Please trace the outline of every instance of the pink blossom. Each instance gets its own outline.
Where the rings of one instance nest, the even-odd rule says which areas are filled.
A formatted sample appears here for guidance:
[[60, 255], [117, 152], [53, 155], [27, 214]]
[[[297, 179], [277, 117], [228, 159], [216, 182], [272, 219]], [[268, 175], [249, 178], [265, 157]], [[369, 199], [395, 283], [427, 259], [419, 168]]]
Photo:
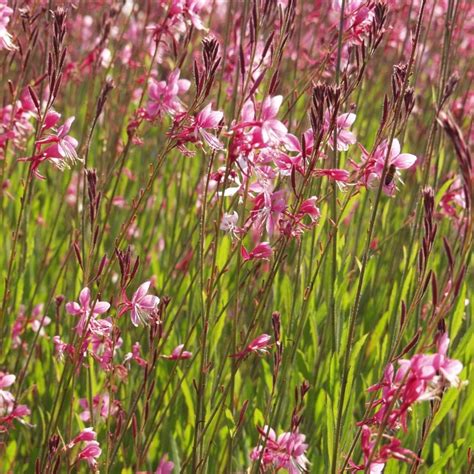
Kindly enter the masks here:
[[387, 156], [389, 149], [387, 140], [383, 141], [371, 155], [365, 150], [361, 146], [363, 163], [359, 168], [363, 170], [363, 181], [366, 186], [371, 187], [375, 187], [381, 178], [383, 173], [384, 166], [386, 158], [388, 160], [387, 164], [388, 168], [393, 167], [394, 177], [389, 183], [386, 176], [383, 186], [383, 191], [388, 195], [394, 195], [396, 188], [396, 181], [401, 181], [399, 177], [399, 170], [411, 168], [417, 160], [416, 156], [406, 153], [401, 153], [401, 148], [398, 140], [394, 139], [390, 148], [388, 159]]
[[164, 455], [161, 459], [159, 464], [154, 474], [171, 474], [173, 470], [174, 466], [173, 462], [169, 461], [167, 455]]
[[146, 367], [147, 366], [147, 362], [141, 356], [141, 347], [139, 342], [137, 342], [133, 344], [132, 348], [132, 352], [127, 353], [125, 356], [124, 363], [129, 361], [130, 360], [134, 360], [139, 365], [142, 367]]
[[347, 170], [339, 169], [316, 169], [313, 173], [317, 176], [325, 176], [332, 180], [344, 183], [348, 182], [350, 174]]
[[38, 332], [41, 337], [45, 336], [44, 327], [50, 324], [51, 320], [48, 316], [43, 316], [43, 304], [39, 304], [33, 307], [31, 316], [27, 317], [25, 314], [25, 309], [22, 304], [20, 307], [19, 313], [12, 327], [12, 337], [13, 347], [19, 347], [22, 343], [21, 336], [28, 327], [34, 332]]
[[74, 354], [74, 347], [71, 345], [67, 343], [63, 342], [59, 335], [57, 335], [53, 337], [53, 343], [55, 348], [56, 356], [59, 360], [63, 361], [65, 354], [66, 354], [72, 358]]
[[210, 129], [212, 130], [216, 129], [223, 118], [223, 112], [219, 111], [213, 111], [210, 103], [203, 110], [196, 115], [195, 122], [195, 135], [200, 134], [203, 140], [212, 148], [218, 150], [223, 148], [223, 144], [213, 135], [209, 133], [206, 129]]
[[224, 213], [221, 220], [220, 229], [234, 236], [238, 235], [242, 231], [237, 225], [239, 215], [234, 211], [231, 213]]
[[67, 446], [70, 449], [77, 444], [81, 442], [88, 442], [94, 440], [96, 440], [97, 436], [96, 433], [92, 427], [89, 427], [85, 428], [78, 434], [73, 438]]
[[320, 216], [320, 209], [316, 206], [317, 198], [316, 196], [312, 196], [301, 203], [298, 213], [298, 217], [302, 217], [308, 215], [314, 223]]
[[236, 354], [231, 355], [231, 357], [240, 359], [244, 358], [252, 352], [260, 354], [268, 353], [268, 349], [271, 338], [271, 336], [267, 334], [262, 334], [256, 338], [249, 344], [247, 346], [244, 350]]
[[302, 142], [299, 141], [297, 137], [289, 133], [286, 136], [284, 140], [284, 146], [288, 151], [297, 153], [297, 158], [303, 158], [311, 156], [314, 146], [314, 133], [312, 129], [307, 129], [302, 135]]
[[[111, 406], [110, 402], [110, 398], [108, 393], [103, 394], [99, 394], [94, 396], [92, 400], [92, 410], [96, 418], [98, 416], [106, 420], [109, 416], [115, 416], [119, 410], [119, 403], [116, 401], [114, 401]], [[84, 398], [79, 400], [79, 404], [83, 410], [79, 415], [79, 416], [83, 421], [87, 422], [91, 420], [91, 413], [88, 400]]]
[[419, 459], [411, 450], [402, 447], [400, 440], [393, 436], [383, 434], [383, 440], [389, 443], [382, 443], [377, 452], [373, 452], [375, 448], [376, 440], [378, 434], [377, 430], [372, 431], [368, 425], [362, 426], [361, 443], [364, 461], [362, 465], [357, 465], [352, 461], [349, 462], [351, 472], [358, 471], [365, 471], [371, 474], [378, 474], [383, 472], [386, 463], [391, 459], [395, 459], [409, 463]]
[[25, 423], [23, 419], [26, 416], [30, 414], [29, 408], [24, 405], [17, 405], [16, 399], [10, 391], [5, 389], [13, 385], [16, 379], [16, 375], [0, 372], [0, 433], [7, 431], [15, 419]]
[[10, 18], [13, 13], [13, 9], [7, 5], [7, 0], [0, 0], [0, 50], [4, 49], [12, 51], [18, 48], [13, 44], [13, 39], [11, 35], [7, 30], [7, 27], [10, 21]]
[[458, 375], [462, 372], [463, 366], [461, 362], [447, 357], [447, 351], [450, 340], [446, 332], [439, 336], [437, 343], [437, 352], [433, 359], [433, 367], [451, 387], [459, 387], [461, 383]]
[[[356, 117], [355, 113], [346, 113], [338, 116], [336, 119], [335, 127], [336, 131], [336, 146], [338, 151], [347, 151], [350, 145], [356, 144], [356, 137], [354, 133], [349, 130], [355, 121]], [[331, 115], [329, 111], [326, 111], [324, 118], [324, 130], [330, 134], [328, 138], [330, 147], [334, 149], [334, 132], [331, 128]]]
[[103, 301], [96, 301], [91, 308], [91, 293], [89, 288], [85, 287], [80, 293], [79, 298], [79, 302], [68, 302], [65, 307], [69, 314], [81, 317], [77, 326], [77, 330], [82, 334], [86, 329], [86, 324], [89, 319], [89, 325], [93, 326], [96, 323], [95, 316], [106, 313], [110, 307], [110, 303]]
[[91, 468], [96, 469], [97, 465], [97, 458], [101, 455], [102, 451], [98, 442], [96, 441], [90, 441], [85, 444], [85, 447], [81, 450], [77, 456], [76, 461], [86, 460]]
[[[75, 117], [70, 117], [57, 130], [52, 133], [47, 135], [36, 142], [36, 154], [30, 158], [21, 158], [21, 161], [32, 161], [32, 170], [36, 177], [43, 180], [45, 178], [39, 173], [38, 168], [42, 162], [50, 160], [55, 166], [61, 170], [68, 168], [77, 161], [81, 161], [77, 154], [76, 149], [78, 146], [78, 141], [68, 134]], [[49, 119], [49, 123], [57, 123], [56, 117]]]
[[[185, 153], [190, 154], [189, 149], [188, 151], [181, 145], [188, 142], [194, 143], [202, 140], [215, 150], [219, 150], [223, 149], [223, 145], [216, 136], [208, 132], [208, 130], [216, 130], [223, 119], [223, 112], [219, 111], [213, 111], [210, 103], [204, 109], [197, 113], [195, 117], [191, 117], [191, 125], [185, 127], [174, 136], [178, 141], [180, 149]], [[181, 114], [176, 120], [175, 127], [187, 118], [187, 114]]]
[[280, 217], [286, 208], [285, 190], [273, 191], [266, 190], [258, 195], [254, 198], [254, 206], [251, 212], [252, 217], [254, 220], [257, 227], [260, 228], [264, 223], [267, 232], [270, 236], [274, 233], [279, 221]]
[[261, 121], [261, 130], [262, 142], [265, 143], [278, 144], [284, 139], [287, 133], [287, 128], [276, 118], [284, 97], [279, 95], [273, 97], [267, 96], [262, 104]]
[[180, 79], [180, 70], [176, 68], [168, 77], [167, 81], [157, 81], [154, 79], [151, 80], [148, 90], [149, 96], [149, 100], [146, 109], [147, 116], [151, 119], [155, 119], [156, 117], [160, 117], [165, 113], [172, 115], [185, 110], [181, 101], [178, 96], [186, 92], [190, 88], [191, 82], [185, 79]]
[[141, 284], [134, 294], [131, 300], [129, 301], [124, 292], [123, 297], [123, 306], [120, 312], [121, 315], [130, 310], [131, 321], [134, 326], [137, 327], [141, 324], [148, 325], [157, 308], [160, 301], [160, 297], [148, 293], [151, 283], [150, 279]]
[[265, 448], [259, 444], [251, 453], [250, 458], [255, 461], [261, 458], [264, 468], [269, 468], [277, 471], [281, 469], [286, 469], [289, 474], [296, 474], [306, 472], [309, 462], [305, 454], [308, 446], [305, 442], [305, 435], [297, 432], [289, 432], [283, 433], [277, 437], [275, 431], [267, 426], [259, 430], [260, 434], [263, 439], [267, 439]]
[[283, 99], [281, 95], [272, 97], [267, 96], [261, 105], [260, 116], [256, 113], [255, 106], [251, 100], [248, 101], [244, 104], [242, 112], [242, 121], [233, 127], [234, 132], [244, 128], [251, 127], [252, 140], [258, 147], [273, 146], [278, 145], [283, 142], [286, 138], [288, 131], [286, 127], [281, 121], [276, 118]]
[[184, 350], [184, 344], [180, 344], [174, 348], [170, 356], [162, 356], [165, 358], [169, 360], [180, 360], [189, 359], [192, 357], [192, 353], [188, 351]]
[[251, 252], [248, 252], [243, 245], [241, 249], [241, 254], [244, 262], [252, 260], [266, 260], [270, 259], [273, 253], [272, 247], [269, 242], [262, 242], [257, 244]]

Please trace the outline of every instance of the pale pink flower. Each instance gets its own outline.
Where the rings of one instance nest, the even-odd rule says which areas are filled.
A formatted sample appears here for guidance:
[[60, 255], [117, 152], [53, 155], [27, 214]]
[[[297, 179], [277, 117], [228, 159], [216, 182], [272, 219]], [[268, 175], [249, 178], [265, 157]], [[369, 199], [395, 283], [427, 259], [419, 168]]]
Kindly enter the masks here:
[[268, 349], [271, 341], [271, 336], [267, 334], [262, 334], [256, 338], [251, 342], [247, 346], [244, 350], [236, 354], [231, 355], [230, 357], [241, 359], [245, 358], [248, 355], [253, 352], [259, 354], [263, 354], [268, 353]]
[[147, 116], [152, 119], [160, 117], [165, 113], [172, 115], [185, 110], [179, 96], [186, 92], [190, 87], [191, 84], [189, 80], [184, 79], [180, 79], [180, 70], [176, 68], [168, 77], [167, 81], [157, 81], [154, 79], [151, 80], [148, 90], [149, 96], [149, 100], [146, 109]]
[[[44, 177], [39, 173], [38, 169], [41, 163], [48, 160], [52, 162], [55, 166], [61, 170], [68, 168], [72, 165], [81, 160], [78, 156], [76, 150], [78, 146], [78, 141], [68, 133], [75, 118], [70, 116], [57, 130], [40, 139], [36, 143], [36, 148], [35, 155], [30, 158], [19, 158], [20, 161], [32, 161], [32, 171], [37, 178], [44, 179]], [[50, 112], [48, 115], [48, 124], [54, 124], [57, 122], [57, 116]]]
[[390, 148], [390, 152], [387, 159], [387, 155], [389, 150], [388, 141], [386, 140], [381, 143], [371, 155], [365, 150], [361, 146], [363, 163], [360, 167], [364, 174], [363, 178], [364, 184], [368, 187], [376, 187], [382, 176], [386, 158], [388, 170], [393, 166], [393, 178], [389, 181], [386, 176], [383, 185], [383, 191], [388, 195], [393, 195], [396, 190], [396, 182], [401, 181], [399, 171], [410, 168], [417, 162], [417, 156], [406, 153], [401, 153], [401, 148], [398, 139], [394, 139]]
[[89, 325], [93, 326], [96, 323], [95, 316], [106, 313], [110, 309], [110, 304], [105, 301], [96, 301], [91, 308], [91, 302], [92, 302], [90, 289], [86, 287], [80, 292], [79, 298], [79, 302], [68, 302], [65, 307], [69, 314], [80, 317], [80, 319], [77, 328], [80, 333], [84, 332], [86, 328], [86, 324], [89, 319]]
[[[204, 109], [197, 113], [195, 117], [191, 117], [191, 124], [185, 127], [180, 131], [174, 135], [178, 142], [178, 146], [186, 155], [193, 154], [182, 145], [189, 142], [194, 143], [203, 141], [206, 143], [214, 150], [219, 150], [223, 149], [223, 145], [217, 137], [209, 132], [208, 130], [216, 130], [223, 119], [223, 112], [219, 111], [213, 111], [210, 103]], [[188, 117], [184, 112], [176, 120], [175, 126]]]
[[7, 30], [7, 27], [10, 21], [10, 18], [13, 13], [13, 9], [7, 5], [7, 0], [0, 0], [0, 50], [4, 49], [12, 51], [18, 48], [13, 44], [13, 39], [11, 35]]
[[257, 244], [251, 252], [248, 252], [244, 246], [242, 246], [241, 251], [241, 255], [244, 262], [252, 260], [266, 260], [270, 259], [273, 253], [272, 247], [269, 242], [262, 242]]
[[119, 314], [121, 315], [130, 310], [131, 321], [134, 326], [137, 327], [141, 324], [148, 325], [157, 308], [160, 301], [160, 297], [148, 293], [151, 283], [150, 279], [141, 284], [134, 294], [131, 300], [129, 301], [124, 292], [123, 297], [123, 306]]
[[[99, 416], [104, 419], [108, 418], [109, 415], [113, 416], [117, 414], [119, 409], [119, 404], [116, 400], [110, 405], [110, 398], [108, 393], [104, 394], [99, 394], [94, 396], [92, 400], [92, 411], [95, 417]], [[86, 422], [90, 421], [91, 417], [91, 412], [88, 400], [84, 398], [79, 400], [79, 404], [83, 410], [79, 415], [80, 419]]]
[[130, 360], [134, 360], [136, 363], [142, 367], [146, 367], [147, 366], [147, 362], [141, 356], [141, 347], [139, 342], [135, 342], [132, 347], [132, 352], [130, 352], [126, 354], [124, 359], [124, 363], [128, 362]]
[[262, 104], [261, 121], [261, 134], [263, 143], [277, 144], [283, 141], [288, 131], [284, 124], [276, 118], [281, 105], [283, 101], [283, 97], [280, 95], [272, 97], [267, 96]]
[[461, 383], [458, 376], [463, 369], [463, 365], [460, 361], [447, 358], [447, 351], [450, 341], [447, 333], [443, 333], [438, 339], [437, 344], [437, 352], [433, 359], [433, 367], [451, 387], [460, 387]]
[[102, 451], [98, 442], [96, 441], [90, 441], [85, 444], [85, 447], [81, 450], [77, 456], [76, 461], [86, 460], [89, 465], [92, 469], [97, 469], [97, 458], [101, 456]]
[[24, 417], [30, 414], [29, 408], [24, 405], [18, 405], [13, 395], [7, 388], [14, 384], [16, 377], [15, 375], [6, 373], [0, 372], [0, 433], [8, 431], [9, 428], [15, 419], [25, 424]]
[[66, 343], [61, 339], [59, 335], [57, 335], [53, 337], [53, 342], [55, 349], [56, 356], [60, 361], [64, 360], [65, 354], [70, 355], [71, 359], [74, 353], [74, 347], [70, 344]]
[[267, 96], [261, 105], [260, 116], [257, 116], [254, 103], [250, 100], [245, 103], [242, 110], [242, 121], [232, 127], [234, 131], [238, 131], [244, 128], [251, 127], [252, 139], [253, 144], [258, 147], [275, 146], [285, 141], [288, 132], [287, 128], [281, 121], [276, 118], [283, 99], [281, 95], [272, 97]]
[[332, 180], [344, 183], [348, 182], [350, 174], [348, 171], [341, 169], [316, 169], [313, 173], [317, 176], [325, 176]]
[[353, 113], [347, 113], [339, 115], [336, 119], [335, 127], [336, 131], [331, 129], [331, 113], [327, 110], [324, 117], [324, 131], [329, 132], [328, 141], [330, 147], [334, 149], [334, 134], [336, 134], [336, 146], [338, 151], [347, 151], [350, 145], [355, 144], [357, 140], [355, 134], [349, 130], [355, 121], [357, 116]]
[[70, 449], [80, 442], [88, 442], [94, 440], [96, 440], [97, 436], [96, 433], [92, 427], [89, 427], [85, 428], [78, 434], [73, 438], [67, 446], [68, 449]]
[[266, 231], [270, 236], [274, 233], [276, 228], [277, 228], [280, 217], [286, 208], [285, 190], [280, 190], [278, 191], [265, 191], [257, 195], [254, 199], [254, 206], [251, 212], [252, 217], [254, 220], [257, 227], [259, 228], [265, 225]]
[[233, 236], [237, 236], [241, 230], [237, 225], [238, 219], [238, 212], [234, 211], [231, 213], [224, 213], [221, 220], [220, 229], [227, 232]]
[[206, 129], [216, 130], [223, 117], [223, 112], [219, 111], [213, 111], [210, 103], [203, 110], [196, 115], [195, 120], [195, 135], [197, 139], [199, 134], [206, 143], [212, 148], [218, 150], [223, 148], [223, 144], [213, 135], [209, 133]]
[[265, 448], [259, 444], [251, 453], [250, 458], [255, 461], [261, 458], [264, 469], [273, 469], [277, 471], [281, 469], [286, 469], [289, 474], [297, 474], [306, 472], [309, 465], [309, 461], [305, 454], [308, 446], [305, 442], [305, 435], [297, 432], [289, 432], [283, 433], [277, 437], [275, 431], [267, 426], [259, 430], [260, 434], [263, 439], [267, 439]]
[[169, 461], [167, 455], [164, 455], [161, 459], [159, 464], [154, 474], [171, 474], [173, 470], [174, 466], [173, 462]]
[[184, 344], [180, 344], [174, 348], [171, 354], [172, 355], [164, 356], [163, 357], [169, 360], [181, 360], [188, 359], [192, 357], [192, 353], [188, 351], [184, 350]]

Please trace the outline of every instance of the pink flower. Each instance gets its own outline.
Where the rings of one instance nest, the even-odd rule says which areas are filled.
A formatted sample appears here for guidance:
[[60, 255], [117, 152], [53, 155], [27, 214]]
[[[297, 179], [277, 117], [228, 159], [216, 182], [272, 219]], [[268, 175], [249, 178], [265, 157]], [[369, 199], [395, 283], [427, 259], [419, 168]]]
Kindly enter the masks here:
[[161, 117], [165, 113], [172, 115], [185, 110], [181, 101], [178, 96], [184, 93], [189, 89], [191, 84], [189, 80], [184, 79], [180, 79], [180, 70], [177, 69], [170, 73], [167, 81], [157, 81], [152, 78], [148, 89], [149, 99], [146, 109], [147, 116], [151, 119], [155, 119], [157, 117]]
[[7, 6], [7, 0], [0, 0], [0, 50], [3, 49], [9, 50], [11, 51], [17, 49], [12, 40], [13, 40], [12, 36], [7, 30], [7, 26], [10, 21], [10, 18], [13, 13], [13, 9]]
[[141, 356], [141, 347], [139, 342], [137, 342], [133, 344], [132, 348], [132, 352], [126, 354], [125, 356], [124, 363], [129, 361], [130, 360], [134, 360], [139, 365], [142, 367], [146, 367], [147, 366], [147, 362]]
[[53, 343], [54, 345], [57, 358], [62, 361], [64, 358], [65, 354], [66, 354], [72, 358], [74, 354], [74, 347], [70, 344], [66, 343], [61, 340], [60, 336], [57, 335], [53, 337]]
[[170, 356], [162, 356], [165, 358], [169, 360], [181, 360], [188, 359], [192, 357], [192, 353], [188, 351], [184, 350], [184, 344], [180, 344], [174, 348]]
[[315, 175], [320, 176], [325, 176], [332, 180], [345, 183], [349, 180], [350, 173], [348, 171], [341, 169], [316, 169], [314, 172]]
[[[336, 146], [338, 151], [347, 151], [350, 145], [356, 144], [356, 135], [349, 130], [355, 121], [357, 116], [353, 113], [347, 113], [337, 116], [335, 126], [336, 132]], [[326, 111], [324, 118], [324, 130], [329, 133], [329, 144], [331, 148], [334, 148], [334, 130], [331, 130], [331, 115], [329, 111]]]
[[121, 315], [130, 310], [131, 321], [134, 326], [137, 327], [141, 324], [148, 325], [150, 320], [156, 311], [157, 308], [160, 301], [160, 297], [148, 293], [151, 283], [150, 279], [141, 284], [134, 294], [131, 300], [128, 300], [124, 292], [123, 296], [124, 302], [123, 307], [119, 314]]
[[254, 207], [251, 212], [253, 218], [256, 224], [259, 228], [264, 224], [267, 231], [270, 236], [274, 233], [279, 221], [280, 217], [286, 208], [285, 190], [274, 191], [266, 190], [258, 194], [254, 199]]
[[462, 372], [463, 366], [461, 362], [457, 360], [449, 359], [447, 356], [447, 351], [450, 340], [448, 337], [447, 333], [444, 333], [438, 338], [437, 345], [438, 350], [433, 359], [433, 367], [451, 387], [459, 387], [461, 383], [458, 375]]
[[[111, 406], [110, 402], [110, 398], [108, 393], [103, 394], [99, 394], [94, 396], [92, 400], [92, 411], [95, 417], [99, 416], [104, 419], [108, 419], [109, 415], [113, 416], [116, 415], [119, 409], [119, 404], [116, 400]], [[84, 398], [85, 399], [79, 399], [79, 404], [83, 410], [79, 415], [80, 419], [86, 422], [90, 421], [91, 417], [91, 412], [88, 400]]]
[[43, 161], [48, 160], [61, 170], [69, 167], [79, 160], [76, 150], [78, 145], [78, 141], [68, 134], [75, 117], [70, 117], [63, 125], [58, 128], [57, 132], [49, 135], [37, 141], [36, 144], [38, 150], [45, 145], [47, 146], [44, 148], [31, 159], [27, 159], [27, 161], [33, 161], [33, 171], [38, 178], [43, 178], [37, 170], [39, 166]]
[[316, 206], [317, 198], [316, 196], [312, 196], [301, 203], [300, 207], [298, 211], [298, 218], [302, 219], [301, 218], [308, 215], [313, 223], [320, 217], [320, 209]]
[[174, 462], [168, 461], [168, 459], [167, 455], [164, 455], [161, 459], [159, 464], [155, 472], [155, 474], [171, 474], [173, 470], [174, 466]]
[[[213, 111], [210, 103], [205, 108], [198, 113], [195, 117], [191, 117], [191, 125], [185, 127], [173, 136], [178, 140], [178, 147], [185, 153], [189, 155], [191, 153], [182, 144], [189, 142], [192, 143], [199, 142], [202, 140], [209, 145], [212, 149], [219, 150], [223, 149], [223, 145], [216, 136], [211, 134], [207, 130], [216, 130], [223, 118], [223, 112], [219, 111]], [[187, 118], [187, 114], [182, 114], [175, 120], [175, 128], [181, 122]]]
[[401, 148], [398, 140], [394, 139], [390, 148], [390, 154], [387, 158], [388, 148], [388, 144], [387, 140], [382, 142], [371, 155], [366, 150], [361, 147], [363, 155], [362, 158], [364, 163], [359, 168], [363, 170], [364, 175], [363, 179], [366, 186], [370, 187], [374, 187], [381, 178], [383, 173], [385, 158], [389, 159], [387, 164], [389, 172], [392, 167], [393, 177], [386, 176], [383, 185], [383, 191], [388, 195], [394, 195], [396, 188], [396, 182], [400, 181], [399, 174], [399, 170], [411, 168], [417, 160], [416, 156], [406, 153], [401, 153]]
[[90, 326], [94, 326], [97, 322], [95, 316], [106, 313], [110, 307], [110, 303], [103, 301], [96, 301], [93, 307], [91, 309], [91, 293], [89, 288], [85, 287], [80, 293], [79, 298], [79, 302], [68, 302], [65, 307], [69, 314], [81, 317], [76, 328], [82, 334], [86, 329], [86, 324], [89, 319]]
[[88, 463], [91, 468], [96, 469], [97, 465], [97, 458], [101, 455], [102, 451], [98, 442], [96, 441], [90, 441], [85, 444], [85, 446], [79, 453], [76, 459], [78, 461], [84, 460]]
[[198, 134], [201, 135], [202, 139], [212, 148], [218, 150], [223, 148], [223, 144], [213, 135], [206, 131], [206, 129], [216, 129], [223, 118], [223, 112], [219, 111], [213, 111], [210, 103], [203, 110], [196, 115], [195, 122], [195, 131], [196, 139]]
[[302, 138], [302, 142], [305, 142], [301, 144], [297, 137], [292, 134], [288, 133], [284, 140], [284, 144], [285, 148], [289, 151], [298, 153], [297, 158], [309, 157], [312, 153], [314, 145], [314, 134], [312, 129], [308, 129], [303, 133]]
[[252, 260], [267, 260], [271, 258], [273, 251], [269, 242], [261, 242], [255, 246], [255, 247], [250, 253], [246, 250], [243, 245], [241, 249], [241, 254], [244, 262]]
[[261, 106], [260, 117], [257, 116], [254, 103], [249, 99], [244, 105], [242, 112], [242, 122], [234, 125], [233, 130], [238, 131], [244, 128], [251, 127], [252, 136], [252, 140], [257, 147], [275, 146], [285, 141], [288, 131], [286, 127], [281, 121], [276, 118], [283, 99], [281, 95], [271, 97], [266, 97]]
[[364, 461], [362, 465], [357, 465], [352, 461], [348, 462], [352, 472], [357, 471], [365, 471], [371, 474], [377, 474], [382, 473], [386, 463], [391, 459], [395, 459], [409, 463], [419, 459], [416, 454], [408, 449], [402, 447], [400, 440], [392, 436], [384, 434], [382, 439], [389, 442], [380, 445], [378, 452], [373, 452], [378, 434], [377, 430], [372, 431], [370, 427], [362, 425], [361, 444]]
[[241, 359], [245, 358], [248, 355], [253, 352], [261, 354], [268, 353], [268, 349], [271, 338], [271, 336], [266, 334], [262, 334], [256, 338], [242, 351], [236, 354], [231, 355], [230, 357]]
[[239, 215], [235, 211], [231, 213], [224, 213], [224, 214], [221, 220], [220, 229], [227, 232], [233, 236], [235, 236], [239, 234], [241, 230], [237, 225]]
[[16, 378], [16, 376], [12, 374], [8, 374], [0, 372], [0, 389], [6, 388], [10, 386], [15, 382]]
[[283, 97], [280, 95], [272, 97], [267, 96], [262, 104], [261, 121], [261, 134], [263, 143], [277, 144], [283, 141], [288, 131], [285, 125], [276, 118], [281, 105], [283, 101]]
[[89, 428], [84, 428], [80, 433], [73, 438], [67, 446], [68, 449], [70, 449], [80, 442], [89, 442], [93, 440], [96, 440], [97, 436], [96, 433], [92, 427], [87, 427]]
[[295, 432], [289, 432], [283, 433], [277, 437], [275, 431], [267, 426], [259, 430], [260, 434], [263, 439], [267, 438], [266, 446], [263, 450], [263, 446], [259, 445], [251, 451], [250, 458], [255, 461], [261, 458], [263, 467], [276, 470], [286, 469], [289, 474], [296, 474], [306, 472], [309, 462], [305, 455], [308, 446], [305, 442], [305, 435]]

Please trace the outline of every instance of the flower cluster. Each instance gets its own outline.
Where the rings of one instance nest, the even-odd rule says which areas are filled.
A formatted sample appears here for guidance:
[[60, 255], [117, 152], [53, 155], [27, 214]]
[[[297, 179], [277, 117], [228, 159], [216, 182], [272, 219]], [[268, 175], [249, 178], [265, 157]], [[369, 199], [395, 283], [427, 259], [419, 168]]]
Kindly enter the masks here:
[[5, 389], [13, 385], [16, 379], [16, 375], [0, 372], [0, 433], [8, 431], [15, 419], [24, 423], [23, 417], [30, 415], [30, 409], [25, 405], [17, 404], [15, 398], [11, 392]]
[[379, 383], [370, 387], [367, 391], [372, 392], [381, 391], [381, 397], [375, 401], [373, 406], [379, 408], [374, 416], [361, 422], [362, 428], [361, 444], [364, 457], [364, 464], [358, 465], [352, 462], [352, 469], [356, 471], [369, 469], [371, 473], [380, 472], [387, 461], [392, 458], [408, 462], [417, 458], [415, 454], [401, 446], [401, 442], [391, 434], [383, 434], [383, 440], [388, 442], [382, 445], [374, 453], [375, 445], [374, 441], [380, 428], [392, 434], [401, 428], [406, 432], [408, 428], [408, 416], [414, 404], [439, 398], [446, 389], [450, 387], [458, 388], [463, 384], [458, 377], [463, 368], [462, 362], [447, 357], [449, 341], [447, 333], [443, 333], [437, 339], [437, 352], [433, 354], [417, 354], [407, 360], [399, 360], [399, 367], [396, 371], [391, 363], [385, 370], [383, 380]]
[[95, 472], [97, 469], [97, 460], [100, 456], [102, 452], [100, 445], [96, 440], [97, 436], [96, 432], [91, 427], [84, 429], [77, 435], [65, 446], [65, 450], [70, 450], [79, 444], [83, 444], [75, 459], [75, 463], [82, 461], [86, 461], [91, 469]]
[[259, 445], [251, 451], [250, 458], [255, 461], [261, 459], [264, 469], [271, 469], [273, 473], [285, 468], [289, 474], [296, 474], [306, 472], [309, 462], [305, 454], [308, 446], [305, 442], [305, 435], [297, 432], [287, 432], [283, 433], [278, 436], [272, 428], [266, 426], [259, 430], [262, 439], [266, 441], [265, 447]]

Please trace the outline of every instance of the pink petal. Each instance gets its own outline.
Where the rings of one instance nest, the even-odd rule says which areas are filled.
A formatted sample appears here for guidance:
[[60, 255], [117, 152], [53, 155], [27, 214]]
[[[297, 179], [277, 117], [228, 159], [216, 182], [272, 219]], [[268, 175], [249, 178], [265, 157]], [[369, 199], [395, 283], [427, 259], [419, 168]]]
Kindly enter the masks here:
[[133, 302], [137, 302], [141, 300], [148, 292], [149, 288], [151, 284], [151, 281], [146, 281], [140, 285], [134, 294], [132, 300]]
[[87, 287], [86, 287], [82, 290], [81, 291], [79, 297], [79, 301], [82, 307], [88, 307], [90, 302], [90, 289]]
[[272, 98], [268, 97], [264, 100], [262, 107], [262, 120], [266, 120], [274, 118], [277, 114], [281, 105], [283, 100], [283, 96], [278, 95]]
[[65, 306], [67, 312], [72, 315], [80, 315], [82, 311], [81, 310], [81, 306], [76, 302], [68, 302]]
[[102, 314], [108, 311], [110, 307], [110, 305], [108, 302], [104, 302], [100, 301], [101, 302], [96, 302], [96, 303], [93, 310], [94, 314]]
[[418, 158], [414, 155], [405, 153], [404, 154], [400, 154], [394, 159], [390, 163], [399, 169], [407, 169], [414, 165]]
[[5, 388], [10, 386], [15, 382], [16, 378], [16, 376], [12, 374], [8, 374], [1, 377], [0, 378], [0, 388]]
[[[391, 156], [393, 156], [397, 157], [400, 153], [401, 149], [399, 141], [395, 138], [392, 142], [391, 150], [390, 152]], [[385, 155], [387, 154], [385, 153], [384, 153]]]

